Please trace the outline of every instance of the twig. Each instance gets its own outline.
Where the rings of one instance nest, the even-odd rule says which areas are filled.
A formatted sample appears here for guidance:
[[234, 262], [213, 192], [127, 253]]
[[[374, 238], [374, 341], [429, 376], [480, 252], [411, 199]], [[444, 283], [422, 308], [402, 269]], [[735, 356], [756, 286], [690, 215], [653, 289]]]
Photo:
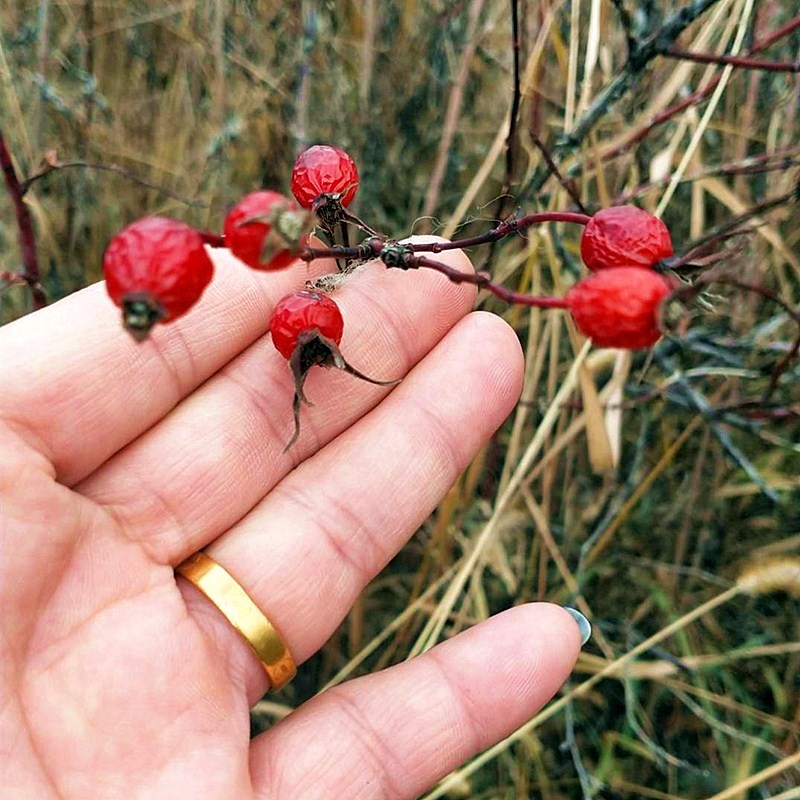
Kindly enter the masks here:
[[675, 47], [671, 47], [661, 54], [666, 57], [706, 64], [716, 64], [754, 70], [761, 70], [777, 72], [790, 72], [795, 73], [800, 72], [800, 60], [789, 62], [783, 62], [765, 61], [744, 57], [711, 54], [705, 53], [697, 53]]
[[[681, 183], [690, 183], [706, 177], [721, 175], [727, 176], [748, 175], [755, 175], [778, 170], [785, 171], [800, 165], [800, 148], [794, 147], [777, 152], [768, 153], [715, 165], [711, 165], [697, 172], [682, 177]], [[613, 198], [611, 205], [619, 205], [627, 203], [656, 189], [665, 187], [670, 181], [672, 177], [668, 176], [656, 181], [647, 181], [628, 191]]]
[[[325, 248], [303, 248], [297, 257], [307, 262], [323, 258], [366, 259], [382, 256], [384, 250], [391, 248], [395, 254], [395, 259], [399, 262], [409, 255], [417, 253], [436, 253], [476, 246], [496, 241], [515, 232], [522, 231], [533, 225], [548, 222], [566, 222], [584, 225], [592, 218], [588, 215], [572, 212], [535, 212], [521, 217], [509, 219], [483, 234], [468, 238], [446, 242], [431, 242], [412, 244], [400, 244], [374, 236], [353, 247], [333, 246]], [[403, 266], [399, 263], [395, 266]]]
[[455, 283], [469, 283], [489, 291], [496, 296], [509, 303], [541, 308], [567, 308], [567, 303], [563, 298], [544, 296], [536, 296], [512, 291], [504, 286], [494, 282], [487, 272], [463, 273], [447, 265], [424, 256], [411, 256], [408, 260], [406, 268], [412, 269], [420, 267], [429, 268], [439, 272]]
[[531, 132], [530, 135], [532, 140], [544, 159], [551, 173], [559, 182], [562, 187], [573, 201], [578, 209], [583, 213], [589, 214], [581, 199], [575, 187], [574, 182], [568, 179], [562, 174], [545, 145], [535, 133]]
[[54, 151], [46, 155], [44, 163], [40, 168], [21, 183], [21, 190], [23, 195], [28, 191], [32, 184], [53, 172], [61, 169], [80, 168], [93, 169], [117, 173], [137, 184], [156, 191], [189, 207], [200, 208], [209, 208], [208, 204], [186, 199], [159, 185], [146, 180], [131, 172], [127, 169], [117, 164], [88, 161], [80, 159], [66, 162], [57, 161]]
[[496, 227], [485, 233], [472, 237], [450, 242], [439, 242], [409, 245], [412, 252], [431, 252], [436, 253], [454, 249], [460, 249], [477, 246], [498, 240], [514, 232], [523, 230], [533, 225], [550, 221], [561, 222], [569, 222], [584, 225], [592, 218], [587, 214], [571, 212], [535, 212], [521, 217], [505, 220]]
[[40, 281], [40, 273], [33, 224], [29, 209], [24, 201], [22, 187], [19, 180], [3, 135], [0, 130], [0, 162], [4, 175], [6, 186], [14, 205], [22, 254], [23, 271], [14, 274], [28, 285], [30, 289], [34, 309], [40, 309], [47, 305], [47, 298]]

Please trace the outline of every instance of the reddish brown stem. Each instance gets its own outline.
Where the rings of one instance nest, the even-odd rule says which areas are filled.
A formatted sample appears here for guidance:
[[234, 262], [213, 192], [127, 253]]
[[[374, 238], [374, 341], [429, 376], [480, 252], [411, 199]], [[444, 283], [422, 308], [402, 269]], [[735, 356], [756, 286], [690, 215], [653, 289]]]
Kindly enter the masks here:
[[489, 291], [496, 296], [508, 303], [542, 308], [568, 308], [568, 304], [564, 298], [545, 296], [536, 296], [512, 291], [500, 284], [494, 283], [487, 272], [469, 273], [463, 273], [447, 265], [424, 256], [411, 256], [408, 261], [407, 268], [429, 268], [439, 272], [455, 283], [469, 283]]
[[78, 160], [63, 162], [58, 161], [54, 150], [46, 155], [44, 163], [39, 169], [28, 177], [21, 185], [22, 194], [24, 195], [34, 183], [55, 171], [77, 168], [106, 171], [116, 173], [137, 184], [162, 194], [190, 207], [201, 208], [208, 208], [208, 204], [189, 200], [157, 184], [144, 179], [125, 168], [116, 164]]
[[666, 57], [701, 63], [722, 65], [748, 69], [778, 72], [800, 72], [800, 61], [788, 62], [777, 62], [765, 61], [744, 57], [698, 53], [673, 47], [662, 54]]
[[47, 305], [47, 299], [40, 282], [40, 275], [33, 224], [29, 209], [24, 202], [22, 188], [15, 169], [3, 135], [0, 130], [0, 162], [4, 175], [6, 186], [14, 204], [24, 270], [18, 274], [27, 284], [30, 288], [34, 309], [40, 309]]
[[434, 242], [409, 245], [410, 250], [414, 252], [430, 252], [434, 253], [476, 246], [496, 241], [514, 232], [524, 230], [533, 225], [546, 222], [567, 222], [586, 225], [592, 217], [586, 214], [573, 212], [536, 212], [517, 218], [509, 219], [501, 223], [495, 228], [483, 234], [474, 237], [448, 242]]
[[[436, 253], [481, 245], [496, 241], [515, 232], [523, 230], [535, 224], [550, 222], [567, 222], [585, 225], [591, 219], [590, 215], [573, 212], [537, 212], [501, 222], [497, 227], [477, 236], [449, 242], [431, 242], [402, 245], [410, 253]], [[368, 259], [379, 255], [388, 243], [377, 237], [372, 237], [356, 247], [335, 246], [327, 248], [305, 248], [297, 257], [308, 262], [321, 258]]]
[[217, 248], [225, 246], [224, 236], [222, 235], [206, 231], [198, 231], [203, 243]]

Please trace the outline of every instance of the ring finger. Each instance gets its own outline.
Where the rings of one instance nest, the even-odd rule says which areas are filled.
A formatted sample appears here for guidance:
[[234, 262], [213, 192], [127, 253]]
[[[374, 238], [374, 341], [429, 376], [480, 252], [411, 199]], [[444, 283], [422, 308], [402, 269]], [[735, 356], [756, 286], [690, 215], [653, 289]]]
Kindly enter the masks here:
[[[496, 316], [474, 312], [460, 321], [429, 355], [415, 367], [400, 386], [375, 409], [284, 478], [242, 521], [205, 549], [233, 575], [282, 634], [296, 661], [301, 662], [318, 649], [335, 629], [367, 582], [391, 559], [432, 510], [476, 452], [509, 413], [521, 387], [522, 357], [514, 332]], [[266, 690], [265, 677], [256, 658], [221, 615], [204, 616], [221, 648], [238, 648], [245, 665], [248, 696], [254, 701]], [[189, 591], [190, 606], [203, 601]]]

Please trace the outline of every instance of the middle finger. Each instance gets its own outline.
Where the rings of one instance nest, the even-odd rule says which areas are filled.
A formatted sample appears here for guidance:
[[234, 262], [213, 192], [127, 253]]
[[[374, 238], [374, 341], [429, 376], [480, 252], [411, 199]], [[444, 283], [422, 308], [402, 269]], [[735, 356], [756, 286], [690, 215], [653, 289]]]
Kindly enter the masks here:
[[[84, 481], [77, 489], [108, 508], [125, 527], [129, 536], [142, 543], [156, 561], [175, 564], [186, 552], [186, 548], [200, 549], [241, 518], [289, 471], [373, 407], [388, 391], [334, 371], [312, 370], [305, 391], [315, 406], [301, 408], [301, 437], [287, 453], [282, 451], [292, 432], [292, 381], [286, 361], [263, 336], [180, 404], [168, 416]], [[424, 270], [408, 275], [374, 264], [349, 281], [335, 296], [345, 318], [342, 353], [356, 368], [377, 379], [402, 378], [471, 307], [475, 297], [472, 286], [451, 284], [439, 275]], [[465, 272], [472, 267], [461, 251], [446, 251], [440, 259]]]

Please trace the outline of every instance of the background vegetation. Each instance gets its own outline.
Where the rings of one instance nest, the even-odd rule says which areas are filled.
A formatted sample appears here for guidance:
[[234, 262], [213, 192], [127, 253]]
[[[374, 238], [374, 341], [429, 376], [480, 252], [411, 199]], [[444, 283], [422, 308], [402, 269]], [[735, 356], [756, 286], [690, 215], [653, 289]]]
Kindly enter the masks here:
[[[51, 163], [87, 162], [106, 166], [56, 168], [33, 183], [25, 198], [33, 214], [44, 286], [53, 299], [99, 279], [103, 245], [120, 227], [147, 213], [167, 214], [217, 232], [226, 206], [259, 185], [286, 190], [294, 155], [310, 142], [343, 145], [356, 159], [363, 179], [355, 211], [377, 228], [398, 236], [421, 230], [471, 236], [515, 209], [572, 209], [574, 201], [547, 169], [537, 139], [546, 145], [589, 209], [627, 200], [664, 214], [680, 255], [702, 237], [742, 222], [747, 234], [715, 242], [714, 251], [729, 249], [724, 272], [776, 294], [792, 309], [800, 297], [800, 219], [795, 201], [800, 153], [797, 73], [733, 70], [655, 55], [640, 64], [628, 59], [628, 33], [640, 45], [680, 7], [701, 14], [680, 34], [679, 46], [697, 51], [743, 53], [800, 14], [799, 0], [462, 0], [458, 2], [203, 0], [196, 2], [33, 0], [3, 5], [0, 50], [0, 121], [21, 176], [34, 175], [48, 151]], [[279, 699], [262, 702], [252, 717], [258, 731], [331, 682], [396, 663], [502, 608], [537, 598], [578, 605], [592, 618], [595, 633], [558, 705], [429, 795], [483, 798], [800, 798], [800, 662], [797, 553], [800, 546], [800, 376], [796, 359], [776, 372], [798, 333], [788, 309], [757, 293], [721, 284], [708, 287], [669, 323], [674, 333], [649, 353], [587, 352], [563, 315], [505, 307], [493, 297], [479, 300], [513, 323], [527, 352], [527, 381], [518, 409], [457, 483], [418, 535], [365, 593], [341, 629]], [[473, 252], [474, 259], [517, 290], [561, 291], [579, 274], [578, 231], [558, 224]], [[0, 269], [17, 270], [20, 262], [12, 204], [0, 202]], [[800, 57], [797, 26], [757, 56], [786, 63]], [[2, 294], [4, 320], [23, 314], [31, 301], [25, 286], [11, 285]], [[658, 115], [682, 102], [685, 107], [654, 126]], [[716, 92], [686, 101], [715, 79]], [[518, 13], [517, 49], [512, 42], [512, 9]], [[508, 154], [509, 113], [517, 119]], [[616, 102], [606, 102], [609, 85], [620, 89]]]

